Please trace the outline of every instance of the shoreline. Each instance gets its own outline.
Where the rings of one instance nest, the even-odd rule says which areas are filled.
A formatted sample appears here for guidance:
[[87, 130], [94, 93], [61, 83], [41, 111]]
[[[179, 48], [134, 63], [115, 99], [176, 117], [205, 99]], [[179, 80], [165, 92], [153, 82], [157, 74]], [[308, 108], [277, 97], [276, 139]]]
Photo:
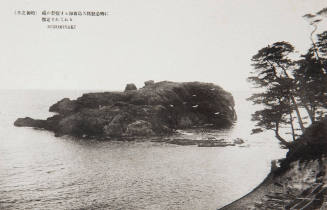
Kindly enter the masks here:
[[276, 167], [272, 164], [271, 172], [268, 175], [265, 180], [249, 193], [233, 202], [221, 208], [221, 210], [244, 209], [300, 209], [304, 210], [319, 209], [327, 209], [327, 123], [327, 119], [315, 123], [308, 127], [303, 135], [293, 142], [287, 154], [285, 159], [279, 159], [280, 167]]
[[243, 210], [246, 208], [251, 208], [249, 207], [255, 203], [255, 202], [259, 202], [265, 195], [268, 191], [270, 189], [267, 189], [269, 185], [273, 182], [273, 174], [270, 172], [264, 180], [256, 187], [248, 193], [236, 200], [218, 209], [221, 210], [233, 210], [238, 209]]

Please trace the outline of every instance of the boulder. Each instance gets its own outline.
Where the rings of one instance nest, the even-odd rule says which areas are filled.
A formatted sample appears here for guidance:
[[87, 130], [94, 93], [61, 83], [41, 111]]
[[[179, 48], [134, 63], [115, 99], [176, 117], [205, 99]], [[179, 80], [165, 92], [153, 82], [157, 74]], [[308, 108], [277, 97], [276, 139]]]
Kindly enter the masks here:
[[235, 143], [233, 144], [243, 144], [244, 142], [244, 140], [240, 138], [236, 138], [236, 140], [235, 138], [233, 142]]
[[129, 136], [151, 136], [155, 135], [155, 133], [152, 128], [152, 124], [149, 122], [142, 120], [138, 120], [128, 125], [126, 130], [126, 134]]
[[128, 84], [127, 84], [125, 88], [125, 92], [130, 91], [137, 90], [137, 88], [135, 84], [134, 83], [130, 83]]

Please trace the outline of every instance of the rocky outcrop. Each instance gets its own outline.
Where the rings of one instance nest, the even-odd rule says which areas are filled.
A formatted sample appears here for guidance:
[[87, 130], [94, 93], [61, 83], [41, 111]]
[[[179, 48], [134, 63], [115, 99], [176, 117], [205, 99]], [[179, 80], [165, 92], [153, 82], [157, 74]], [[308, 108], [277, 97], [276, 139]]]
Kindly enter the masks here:
[[35, 120], [29, 117], [24, 117], [26, 118], [21, 118], [17, 119], [14, 123], [15, 126], [19, 127], [23, 127], [27, 125], [29, 125], [29, 127], [45, 128], [44, 123], [44, 121], [42, 120]]
[[271, 172], [261, 185], [260, 185], [250, 193], [242, 198], [222, 208], [223, 210], [248, 209], [301, 209], [305, 210], [318, 209], [327, 209], [327, 119], [320, 122], [315, 123], [308, 128], [304, 134], [297, 140], [293, 144], [285, 159], [279, 161], [281, 165], [278, 167], [273, 163]]
[[209, 138], [197, 139], [196, 140], [194, 139], [185, 138], [185, 136], [181, 135], [180, 138], [163, 138], [150, 140], [153, 142], [163, 142], [171, 144], [187, 146], [185, 145], [196, 145], [199, 147], [222, 147], [234, 146], [238, 145], [234, 143], [226, 140], [227, 139], [216, 139], [214, 140]]
[[142, 120], [140, 120], [133, 122], [128, 125], [126, 130], [126, 134], [130, 136], [150, 136], [155, 135], [155, 133], [152, 128], [152, 124], [150, 122]]
[[156, 83], [152, 81], [148, 81], [144, 87], [136, 90], [130, 85], [127, 86], [124, 92], [114, 92], [88, 93], [83, 95], [75, 100], [71, 100], [67, 98], [61, 100], [50, 107], [49, 111], [56, 112], [56, 115], [45, 120], [34, 120], [30, 118], [21, 118], [16, 120], [15, 125], [20, 126], [37, 127], [53, 131], [57, 136], [66, 135], [96, 137], [120, 137], [167, 135], [176, 129], [198, 127], [210, 127], [219, 128], [231, 126], [236, 119], [236, 115], [234, 109], [234, 101], [232, 95], [216, 85], [209, 83], [192, 82], [180, 83], [165, 81]]
[[147, 80], [149, 81], [145, 81], [144, 84], [146, 86], [154, 85], [155, 84], [154, 80]]
[[68, 98], [64, 98], [57, 103], [51, 106], [49, 109], [50, 112], [56, 112], [64, 114], [68, 114], [74, 112], [76, 108], [76, 103]]
[[137, 89], [137, 88], [135, 84], [131, 83], [127, 84], [125, 88], [125, 92], [128, 91], [138, 90]]

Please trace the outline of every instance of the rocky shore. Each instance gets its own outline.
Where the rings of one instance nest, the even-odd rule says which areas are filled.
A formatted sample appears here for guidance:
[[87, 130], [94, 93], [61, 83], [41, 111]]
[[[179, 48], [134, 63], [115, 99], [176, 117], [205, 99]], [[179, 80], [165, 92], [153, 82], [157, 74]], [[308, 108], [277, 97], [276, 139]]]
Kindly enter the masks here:
[[190, 82], [180, 83], [165, 81], [161, 82], [147, 81], [144, 87], [137, 89], [134, 84], [127, 84], [124, 92], [112, 92], [90, 93], [84, 94], [75, 100], [65, 98], [52, 105], [48, 110], [57, 114], [44, 120], [34, 119], [27, 117], [17, 119], [13, 124], [18, 127], [31, 127], [44, 129], [54, 132], [56, 136], [68, 135], [85, 138], [98, 138], [103, 139], [157, 136], [171, 135], [176, 129], [184, 129], [198, 127], [223, 128], [230, 127], [236, 119], [236, 114], [234, 108], [234, 100], [231, 94], [216, 85], [210, 83]]
[[287, 154], [287, 157], [277, 162], [273, 160], [271, 173], [267, 177], [258, 187], [248, 194], [232, 203], [220, 209], [226, 210], [265, 209], [299, 209], [303, 210], [322, 209], [327, 209], [327, 123], [327, 119], [320, 122], [315, 123], [307, 129], [303, 136], [296, 140]]

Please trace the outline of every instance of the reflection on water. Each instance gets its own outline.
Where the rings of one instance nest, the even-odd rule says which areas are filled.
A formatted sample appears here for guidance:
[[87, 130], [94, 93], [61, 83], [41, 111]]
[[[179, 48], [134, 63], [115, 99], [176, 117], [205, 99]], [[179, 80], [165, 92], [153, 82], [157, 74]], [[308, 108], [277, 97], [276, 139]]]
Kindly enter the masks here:
[[54, 137], [52, 133], [28, 128], [16, 128], [11, 125], [17, 117], [29, 116], [37, 118], [44, 118], [50, 115], [47, 110], [51, 104], [64, 97], [76, 97], [80, 95], [81, 91], [0, 91], [0, 187], [0, 208], [11, 209], [93, 209], [97, 208], [110, 209], [216, 209], [240, 197], [260, 183], [269, 171], [271, 159], [282, 157], [285, 153], [279, 149], [276, 140], [266, 134], [254, 137], [249, 135], [249, 131], [252, 125], [249, 121], [252, 106], [243, 101], [246, 95], [238, 93], [234, 94], [236, 100], [238, 113], [238, 122], [233, 129], [211, 134], [224, 138], [231, 138], [242, 137], [250, 147], [201, 148], [194, 146], [180, 146], [148, 141], [128, 142], [114, 141], [110, 142], [78, 140], [67, 137], [59, 138]]

